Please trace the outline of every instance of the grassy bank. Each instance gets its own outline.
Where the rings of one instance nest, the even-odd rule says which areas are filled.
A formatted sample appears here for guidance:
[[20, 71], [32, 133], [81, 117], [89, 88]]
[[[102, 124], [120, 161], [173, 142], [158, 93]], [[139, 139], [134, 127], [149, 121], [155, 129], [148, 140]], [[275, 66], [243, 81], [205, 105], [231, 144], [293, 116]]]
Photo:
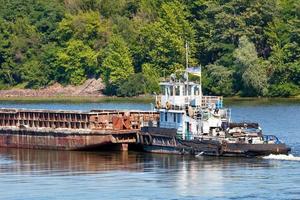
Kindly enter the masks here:
[[[22, 102], [31, 103], [97, 103], [116, 102], [125, 103], [123, 102], [132, 103], [152, 103], [156, 100], [154, 96], [146, 95], [148, 96], [128, 97], [104, 96], [66, 96], [36, 97], [0, 97], [0, 101]], [[246, 97], [240, 97], [234, 96], [236, 97], [224, 97], [224, 104], [227, 105], [235, 104], [242, 105], [253, 104], [262, 104], [283, 103], [294, 103], [292, 102], [299, 103], [300, 101], [300, 96], [293, 97], [287, 98], [268, 98]]]
[[266, 97], [262, 98], [254, 97], [228, 97], [224, 98], [224, 105], [228, 106], [233, 105], [247, 106], [248, 105], [263, 105], [282, 104], [289, 104], [300, 103], [300, 96], [297, 96], [293, 97], [284, 98], [280, 97]]
[[144, 103], [149, 103], [154, 101], [155, 97], [149, 96], [130, 97], [126, 97], [106, 96], [53, 96], [49, 97], [0, 97], [0, 101], [6, 101], [25, 102], [29, 102], [36, 103], [40, 102], [59, 103], [67, 102], [74, 103], [96, 103], [115, 102], [133, 102], [131, 103], [137, 102], [141, 103], [146, 102]]

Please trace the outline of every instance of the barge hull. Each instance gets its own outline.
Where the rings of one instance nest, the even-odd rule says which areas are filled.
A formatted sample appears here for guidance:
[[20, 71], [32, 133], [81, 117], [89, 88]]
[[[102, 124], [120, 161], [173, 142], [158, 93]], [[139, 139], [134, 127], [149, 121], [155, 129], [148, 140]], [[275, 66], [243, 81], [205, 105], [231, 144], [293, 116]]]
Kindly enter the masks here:
[[18, 148], [41, 149], [64, 150], [80, 150], [89, 149], [106, 146], [113, 146], [119, 145], [121, 151], [124, 146], [123, 144], [136, 143], [136, 132], [129, 132], [121, 134], [75, 134], [77, 133], [69, 134], [59, 133], [50, 131], [46, 134], [33, 134], [32, 132], [21, 130], [13, 130], [7, 131], [0, 130], [0, 147]]

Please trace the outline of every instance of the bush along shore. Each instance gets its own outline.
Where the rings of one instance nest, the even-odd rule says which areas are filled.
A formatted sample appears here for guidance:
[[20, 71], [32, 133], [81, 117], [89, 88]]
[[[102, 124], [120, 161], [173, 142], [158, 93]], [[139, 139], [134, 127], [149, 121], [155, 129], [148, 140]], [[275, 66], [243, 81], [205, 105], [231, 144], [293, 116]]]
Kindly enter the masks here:
[[[189, 44], [189, 66], [201, 66], [204, 94], [230, 96], [267, 97], [285, 97], [300, 95], [300, 7], [299, 0], [260, 0], [244, 1], [230, 0], [226, 1], [204, 0], [78, 0], [71, 1], [46, 0], [0, 0], [0, 96], [70, 96], [101, 95], [100, 90], [106, 95], [127, 96], [134, 96], [157, 93], [159, 89], [159, 79], [185, 67], [185, 43]], [[88, 81], [102, 79], [101, 84], [90, 91], [85, 88]]]

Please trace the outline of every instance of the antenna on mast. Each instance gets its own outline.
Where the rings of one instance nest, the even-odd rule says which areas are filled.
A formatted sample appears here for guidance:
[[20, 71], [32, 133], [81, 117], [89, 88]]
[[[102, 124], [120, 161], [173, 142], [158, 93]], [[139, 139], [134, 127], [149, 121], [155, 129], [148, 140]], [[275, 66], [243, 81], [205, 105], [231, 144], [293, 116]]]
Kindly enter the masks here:
[[188, 64], [189, 66], [188, 57], [188, 45], [187, 40], [185, 45], [186, 55], [186, 70], [184, 76], [185, 74], [186, 80], [186, 85], [187, 83], [186, 88], [186, 92], [185, 90], [187, 96], [188, 94], [188, 83], [189, 81], [188, 74], [187, 70], [188, 72]]

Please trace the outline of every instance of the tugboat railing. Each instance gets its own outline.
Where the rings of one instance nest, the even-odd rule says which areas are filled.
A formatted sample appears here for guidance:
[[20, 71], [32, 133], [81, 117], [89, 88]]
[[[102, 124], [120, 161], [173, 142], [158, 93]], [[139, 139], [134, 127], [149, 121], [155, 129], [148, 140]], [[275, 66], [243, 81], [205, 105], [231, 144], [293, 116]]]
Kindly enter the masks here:
[[162, 107], [167, 107], [167, 104], [170, 104], [170, 106], [178, 108], [185, 108], [186, 106], [190, 106], [190, 105], [195, 107], [210, 108], [214, 109], [217, 108], [222, 108], [223, 106], [223, 97], [221, 96], [167, 96], [161, 95], [163, 96], [158, 96], [156, 97], [156, 101], [160, 101], [156, 104], [158, 104]]
[[221, 96], [202, 96], [202, 107], [210, 107], [215, 106], [219, 108], [222, 108], [223, 106], [223, 97]]
[[263, 135], [263, 140], [265, 143], [274, 142], [274, 144], [281, 144], [281, 141], [274, 135]]

